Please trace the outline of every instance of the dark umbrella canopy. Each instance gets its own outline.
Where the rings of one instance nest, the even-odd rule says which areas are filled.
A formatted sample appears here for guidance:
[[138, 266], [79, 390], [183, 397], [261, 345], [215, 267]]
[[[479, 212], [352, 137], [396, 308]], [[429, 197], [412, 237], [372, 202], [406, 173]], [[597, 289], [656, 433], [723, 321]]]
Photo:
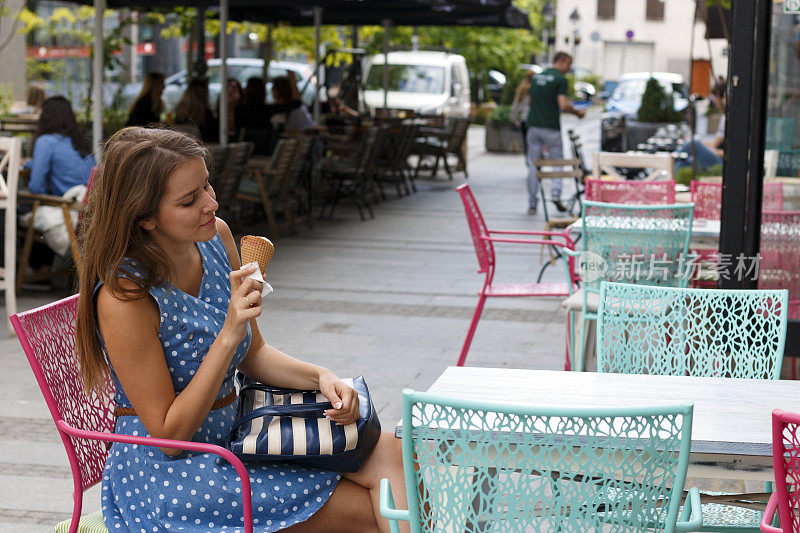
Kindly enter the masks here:
[[[230, 0], [230, 19], [242, 21], [284, 23], [301, 26], [313, 25], [313, 7], [322, 7], [322, 23], [334, 25], [380, 25], [387, 19], [395, 26], [451, 26], [455, 25], [488, 26], [530, 29], [527, 14], [513, 6], [510, 0], [304, 0], [297, 2], [282, 0]], [[147, 9], [197, 6], [216, 7], [219, 2], [210, 0], [120, 0], [106, 0], [108, 8], [122, 8]], [[94, 0], [78, 0], [82, 3], [92, 5]]]
[[510, 0], [415, 0], [400, 2], [393, 0], [316, 0], [315, 5], [291, 4], [282, 1], [266, 0], [232, 0], [231, 19], [259, 22], [284, 22], [296, 25], [313, 25], [313, 7], [323, 7], [322, 24], [343, 25], [366, 25], [381, 24], [388, 19], [393, 26], [489, 26], [530, 29], [527, 14], [512, 5]]

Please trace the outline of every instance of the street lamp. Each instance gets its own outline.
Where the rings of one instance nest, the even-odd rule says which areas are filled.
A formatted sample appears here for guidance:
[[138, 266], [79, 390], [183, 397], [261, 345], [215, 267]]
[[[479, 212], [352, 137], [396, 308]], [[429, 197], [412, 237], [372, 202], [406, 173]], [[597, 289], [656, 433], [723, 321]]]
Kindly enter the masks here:
[[541, 13], [544, 24], [543, 33], [543, 38], [545, 50], [544, 51], [544, 64], [549, 64], [550, 56], [550, 29], [552, 24], [555, 19], [555, 11], [550, 0], [547, 0], [544, 5]]
[[570, 13], [569, 19], [573, 25], [572, 46], [572, 55], [574, 60], [576, 52], [576, 48], [578, 41], [579, 30], [578, 29], [578, 25], [580, 21], [580, 17], [577, 7]]

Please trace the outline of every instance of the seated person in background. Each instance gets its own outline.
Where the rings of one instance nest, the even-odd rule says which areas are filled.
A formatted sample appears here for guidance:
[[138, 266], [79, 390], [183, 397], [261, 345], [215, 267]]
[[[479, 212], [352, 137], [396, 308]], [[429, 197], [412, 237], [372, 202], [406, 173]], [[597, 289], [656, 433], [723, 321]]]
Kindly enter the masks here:
[[[235, 131], [235, 108], [242, 103], [243, 95], [243, 90], [239, 81], [235, 78], [229, 78], [227, 85], [228, 107], [228, 113], [227, 117], [228, 123], [228, 131]], [[221, 94], [217, 101], [217, 115], [218, 119], [221, 119]]]
[[41, 112], [42, 106], [46, 98], [45, 90], [40, 86], [32, 83], [28, 88], [26, 95], [26, 101], [24, 110], [21, 112], [25, 114], [37, 115]]
[[128, 118], [125, 126], [147, 126], [161, 121], [161, 115], [164, 111], [165, 107], [164, 103], [161, 97], [165, 86], [164, 82], [165, 78], [163, 73], [158, 72], [148, 72], [144, 79], [141, 91], [132, 103], [128, 112]]
[[[71, 188], [88, 183], [93, 168], [96, 164], [89, 140], [82, 136], [74, 113], [68, 100], [62, 96], [54, 96], [44, 101], [38, 123], [32, 161], [27, 166], [31, 171], [28, 189], [31, 193], [62, 196]], [[54, 258], [54, 253], [47, 247], [35, 241], [28, 264], [35, 273], [45, 273], [49, 270]], [[29, 211], [28, 205], [23, 205], [19, 212]], [[28, 223], [36, 225], [35, 220]], [[41, 212], [37, 211], [37, 218]]]
[[[237, 136], [241, 140], [255, 142], [255, 155], [270, 155], [277, 139], [277, 134], [273, 128], [271, 122], [272, 115], [293, 110], [301, 105], [301, 101], [297, 99], [283, 104], [266, 104], [266, 88], [263, 79], [256, 77], [250, 77], [244, 89], [242, 104], [236, 107], [234, 113], [234, 120]], [[244, 128], [244, 137], [241, 133]]]
[[38, 123], [32, 161], [29, 165], [31, 172], [28, 188], [32, 193], [62, 196], [67, 190], [76, 185], [86, 185], [96, 163], [88, 140], [82, 136], [74, 113], [68, 100], [62, 96], [54, 96], [44, 101]]
[[176, 107], [176, 116], [175, 123], [180, 124], [194, 124], [198, 129], [202, 141], [206, 143], [218, 142], [219, 138], [219, 125], [211, 109], [209, 99], [208, 83], [206, 79], [195, 78], [190, 83]]
[[[314, 121], [309, 111], [306, 106], [301, 104], [290, 111], [275, 114], [272, 118], [272, 123], [278, 130], [282, 124], [282, 130], [288, 133], [303, 132], [315, 127]], [[292, 102], [293, 92], [296, 92], [296, 86], [293, 87], [289, 77], [278, 77], [273, 80], [272, 93], [274, 99], [277, 104], [288, 104]]]
[[712, 90], [711, 98], [714, 105], [722, 114], [714, 139], [701, 142], [696, 140], [688, 141], [677, 150], [681, 152], [688, 154], [688, 158], [680, 160], [676, 160], [675, 165], [676, 169], [686, 167], [692, 165], [692, 145], [694, 145], [694, 153], [697, 163], [696, 167], [698, 171], [707, 169], [710, 167], [723, 164], [725, 135], [726, 86], [725, 80], [717, 83]]

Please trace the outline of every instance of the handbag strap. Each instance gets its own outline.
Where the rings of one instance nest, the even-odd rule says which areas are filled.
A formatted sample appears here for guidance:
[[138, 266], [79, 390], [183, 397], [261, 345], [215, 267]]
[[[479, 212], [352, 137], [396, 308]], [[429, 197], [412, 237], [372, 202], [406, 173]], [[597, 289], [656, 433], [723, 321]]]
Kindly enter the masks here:
[[326, 409], [332, 409], [332, 404], [329, 402], [315, 402], [317, 403], [295, 404], [266, 406], [255, 409], [243, 416], [234, 423], [230, 431], [232, 433], [243, 424], [254, 419], [264, 416], [288, 416], [306, 418], [319, 418], [323, 416]]
[[293, 389], [273, 387], [259, 382], [254, 382], [242, 387], [239, 392], [240, 395], [249, 390], [254, 390], [266, 392], [279, 395], [285, 395], [297, 393], [302, 393], [313, 392], [308, 390]]

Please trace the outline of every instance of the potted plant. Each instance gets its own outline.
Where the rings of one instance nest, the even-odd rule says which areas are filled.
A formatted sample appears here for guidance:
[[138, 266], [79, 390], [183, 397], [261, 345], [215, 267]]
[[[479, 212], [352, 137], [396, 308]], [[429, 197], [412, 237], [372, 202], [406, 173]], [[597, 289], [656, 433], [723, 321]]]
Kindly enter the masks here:
[[486, 124], [485, 135], [485, 150], [492, 152], [504, 152], [519, 153], [523, 152], [523, 140], [519, 128], [512, 123], [511, 116], [511, 108], [514, 98], [514, 94], [525, 73], [521, 70], [513, 76], [510, 76], [504, 88], [500, 103], [490, 114]]
[[675, 110], [674, 96], [671, 92], [667, 92], [661, 84], [652, 76], [647, 82], [641, 101], [637, 116], [638, 121], [629, 121], [627, 129], [627, 149], [636, 149], [637, 145], [646, 141], [661, 127], [667, 124], [679, 123], [684, 120], [683, 112]]

